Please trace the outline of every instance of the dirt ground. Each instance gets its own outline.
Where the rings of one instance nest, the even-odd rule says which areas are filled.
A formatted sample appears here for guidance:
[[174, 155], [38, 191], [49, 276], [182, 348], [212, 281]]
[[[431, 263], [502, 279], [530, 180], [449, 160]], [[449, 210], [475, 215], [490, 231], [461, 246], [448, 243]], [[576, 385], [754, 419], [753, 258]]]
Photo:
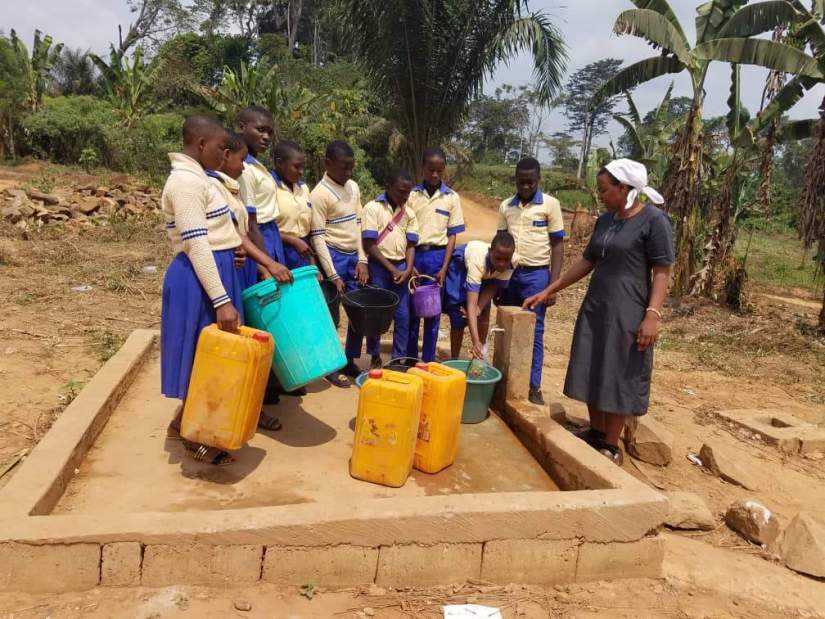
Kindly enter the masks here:
[[[626, 459], [625, 470], [661, 490], [688, 490], [702, 496], [719, 519], [717, 530], [699, 534], [668, 533], [665, 580], [633, 580], [557, 587], [552, 589], [474, 585], [418, 591], [379, 591], [311, 592], [260, 586], [250, 589], [187, 588], [106, 590], [56, 596], [0, 595], [0, 617], [227, 617], [437, 616], [444, 601], [486, 603], [504, 609], [506, 617], [726, 617], [825, 616], [825, 583], [787, 571], [771, 554], [739, 537], [722, 524], [721, 515], [736, 498], [755, 498], [776, 513], [784, 527], [800, 509], [825, 517], [825, 459], [783, 455], [760, 441], [728, 428], [714, 416], [714, 411], [736, 408], [777, 409], [825, 426], [825, 342], [810, 335], [819, 307], [818, 298], [803, 290], [750, 285], [751, 312], [736, 315], [710, 302], [692, 300], [668, 307], [656, 359], [650, 414], [670, 429], [675, 437], [673, 462], [663, 469]], [[67, 404], [135, 327], [158, 327], [162, 276], [171, 253], [158, 221], [115, 219], [105, 224], [75, 228], [52, 226], [26, 233], [0, 222], [0, 334], [0, 488], [15, 473], [13, 466], [36, 444]], [[548, 316], [544, 390], [546, 399], [562, 401], [570, 414], [584, 416], [583, 407], [561, 395], [573, 325], [585, 288], [583, 284], [563, 294]], [[687, 460], [711, 436], [760, 479], [760, 490], [752, 493], [718, 480]], [[469, 238], [482, 238], [495, 228], [494, 202], [479, 196], [463, 197]], [[36, 165], [0, 169], [0, 188], [21, 185], [41, 172]], [[236, 611], [232, 605], [240, 599], [251, 602], [252, 612]], [[580, 247], [567, 252], [574, 259]]]

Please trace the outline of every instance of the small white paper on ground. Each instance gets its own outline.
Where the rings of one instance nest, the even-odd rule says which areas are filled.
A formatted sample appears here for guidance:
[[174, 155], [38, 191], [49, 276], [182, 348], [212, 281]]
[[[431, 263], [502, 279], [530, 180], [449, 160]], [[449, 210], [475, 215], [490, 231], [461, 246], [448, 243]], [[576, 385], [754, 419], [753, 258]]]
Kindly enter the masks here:
[[503, 619], [502, 615], [499, 609], [495, 608], [472, 604], [467, 604], [463, 605], [446, 605], [443, 607], [444, 619], [477, 619], [481, 618], [488, 619]]

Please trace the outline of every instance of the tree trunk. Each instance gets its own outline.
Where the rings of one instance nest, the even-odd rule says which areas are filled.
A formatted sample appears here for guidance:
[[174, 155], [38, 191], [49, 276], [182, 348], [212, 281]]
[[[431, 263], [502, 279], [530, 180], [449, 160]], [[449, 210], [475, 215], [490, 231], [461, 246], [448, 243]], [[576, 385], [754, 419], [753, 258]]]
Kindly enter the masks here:
[[699, 212], [697, 208], [703, 149], [702, 102], [696, 101], [690, 111], [686, 122], [675, 144], [664, 180], [663, 193], [667, 212], [672, 216], [676, 226], [676, 262], [674, 266], [672, 294], [678, 298], [689, 291], [694, 268], [694, 248], [696, 233], [699, 227]]
[[578, 168], [577, 173], [577, 179], [582, 180], [585, 162], [587, 143], [587, 137], [589, 130], [589, 117], [585, 120], [585, 124], [583, 129]]
[[[291, 21], [289, 35], [289, 45], [291, 51], [293, 49], [296, 41], [302, 13], [303, 5], [303, 0], [290, 0], [287, 10], [291, 17]], [[297, 6], [293, 16], [292, 8], [293, 4]]]
[[817, 330], [820, 335], [825, 335], [825, 285], [823, 285], [823, 301], [821, 310], [819, 316], [818, 325]]

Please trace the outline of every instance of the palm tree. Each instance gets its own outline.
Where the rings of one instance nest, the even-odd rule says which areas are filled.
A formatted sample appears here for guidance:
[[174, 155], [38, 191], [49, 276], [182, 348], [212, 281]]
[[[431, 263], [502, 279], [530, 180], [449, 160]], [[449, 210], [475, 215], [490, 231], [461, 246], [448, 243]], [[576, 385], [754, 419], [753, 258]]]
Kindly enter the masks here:
[[[783, 73], [795, 75], [778, 93], [764, 111], [775, 111], [780, 105], [788, 108], [799, 100], [805, 92], [825, 81], [825, 28], [821, 25], [825, 17], [825, 1], [815, 0], [810, 10], [798, 0], [789, 0], [781, 2], [764, 2], [751, 6], [751, 21], [727, 34], [695, 51], [703, 58], [743, 64], [753, 64]], [[815, 132], [815, 143], [806, 166], [805, 181], [802, 196], [800, 235], [806, 248], [817, 245], [817, 258], [825, 264], [825, 99], [823, 99]], [[800, 40], [804, 46], [810, 48], [812, 54], [807, 54], [791, 42], [781, 42], [773, 40], [737, 37], [756, 35], [786, 24], [791, 24], [792, 38]], [[825, 333], [825, 293], [818, 328], [820, 332]], [[765, 8], [760, 14], [754, 9]]]
[[50, 82], [51, 72], [61, 53], [64, 44], [53, 44], [53, 39], [50, 35], [42, 36], [41, 30], [35, 30], [31, 55], [25, 44], [18, 37], [16, 31], [12, 28], [10, 38], [24, 82], [28, 107], [32, 111], [37, 111], [40, 107], [44, 95]]
[[703, 44], [716, 39], [733, 26], [744, 30], [748, 20], [746, 0], [712, 0], [699, 5], [696, 10], [696, 45], [692, 47], [683, 28], [667, 0], [630, 0], [637, 8], [621, 13], [614, 24], [614, 33], [640, 36], [661, 53], [626, 67], [603, 86], [596, 97], [605, 99], [667, 74], [687, 72], [691, 80], [693, 104], [673, 147], [663, 185], [663, 191], [668, 211], [674, 215], [678, 225], [673, 290], [674, 295], [679, 296], [688, 291], [694, 267], [695, 241], [700, 222], [698, 209], [701, 168], [703, 157], [703, 133], [702, 116], [704, 97], [704, 84], [710, 62], [708, 58], [695, 53]]
[[89, 56], [90, 52], [79, 49], [72, 50], [67, 48], [63, 50], [56, 63], [54, 70], [56, 83], [62, 95], [85, 95], [92, 94], [97, 90], [95, 67]]
[[480, 92], [484, 80], [499, 64], [513, 59], [518, 52], [531, 50], [535, 64], [534, 77], [542, 102], [549, 102], [560, 88], [567, 56], [561, 33], [542, 12], [530, 12], [527, 0], [336, 0], [334, 7], [344, 43], [361, 65], [366, 75], [374, 81], [380, 94], [405, 140], [405, 163], [415, 170], [425, 148], [443, 140], [458, 128], [467, 111], [469, 101]]
[[256, 65], [249, 65], [242, 60], [237, 71], [225, 65], [219, 86], [213, 88], [199, 83], [195, 83], [191, 85], [192, 90], [203, 97], [211, 107], [228, 118], [230, 122], [241, 109], [249, 105], [266, 105], [270, 90], [272, 86], [277, 67], [260, 63]]
[[158, 102], [154, 99], [152, 89], [154, 82], [162, 67], [162, 61], [146, 63], [141, 48], [137, 48], [131, 59], [123, 57], [112, 47], [110, 53], [110, 59], [108, 63], [94, 53], [88, 56], [101, 73], [105, 87], [107, 98], [122, 114], [126, 125], [131, 126], [143, 116], [158, 107]]

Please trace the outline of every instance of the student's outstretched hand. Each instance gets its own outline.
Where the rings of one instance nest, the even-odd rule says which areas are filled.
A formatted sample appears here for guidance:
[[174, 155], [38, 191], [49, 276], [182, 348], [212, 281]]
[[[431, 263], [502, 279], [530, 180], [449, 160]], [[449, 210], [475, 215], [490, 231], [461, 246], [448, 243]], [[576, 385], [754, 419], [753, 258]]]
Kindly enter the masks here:
[[533, 310], [537, 306], [542, 304], [546, 304], [549, 296], [546, 292], [547, 291], [543, 291], [525, 299], [523, 305], [523, 309]]
[[266, 268], [279, 283], [293, 283], [293, 277], [292, 273], [288, 268], [281, 264], [274, 261]]
[[343, 279], [340, 277], [338, 277], [332, 280], [339, 294], [344, 294], [345, 290], [345, 283]]
[[237, 311], [231, 302], [219, 306], [216, 311], [216, 321], [220, 330], [232, 332], [237, 331], [240, 325], [240, 317]]
[[303, 257], [308, 258], [312, 255], [311, 249], [308, 243], [298, 237], [293, 240], [293, 246], [298, 253]]
[[439, 286], [443, 286], [446, 278], [447, 272], [445, 269], [441, 269], [437, 274], [435, 278], [436, 282]]
[[483, 346], [479, 343], [477, 343], [472, 346], [470, 350], [470, 354], [471, 358], [480, 360], [484, 360]]
[[356, 278], [359, 284], [363, 286], [367, 284], [369, 279], [369, 275], [368, 268], [367, 264], [359, 262], [356, 267], [355, 272]]

